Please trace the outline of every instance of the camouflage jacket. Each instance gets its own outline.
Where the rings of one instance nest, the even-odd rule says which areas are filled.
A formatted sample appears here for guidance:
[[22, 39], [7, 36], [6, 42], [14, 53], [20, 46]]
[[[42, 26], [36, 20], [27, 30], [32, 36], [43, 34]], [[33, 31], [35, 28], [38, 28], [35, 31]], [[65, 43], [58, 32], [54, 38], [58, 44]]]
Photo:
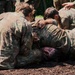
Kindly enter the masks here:
[[10, 14], [6, 14], [6, 15], [0, 22], [0, 27], [1, 25], [0, 30], [0, 69], [7, 69], [14, 68], [14, 66], [16, 62], [16, 58], [19, 52], [23, 55], [27, 56], [28, 55], [30, 51], [32, 46], [32, 42], [31, 29], [31, 25], [27, 24], [29, 23], [24, 19], [24, 16], [19, 13], [8, 13]]
[[75, 28], [75, 9], [71, 8], [70, 10], [66, 10], [63, 8], [59, 10], [59, 14], [61, 18], [62, 26], [60, 26], [64, 29], [71, 29]]
[[36, 28], [35, 32], [37, 33], [40, 43], [40, 46], [43, 47], [51, 47], [56, 48], [56, 49], [65, 53], [67, 53], [69, 51], [70, 47], [70, 41], [68, 37], [66, 32], [60, 28], [59, 28], [56, 26], [52, 24], [49, 24], [47, 25], [43, 28], [42, 29]]

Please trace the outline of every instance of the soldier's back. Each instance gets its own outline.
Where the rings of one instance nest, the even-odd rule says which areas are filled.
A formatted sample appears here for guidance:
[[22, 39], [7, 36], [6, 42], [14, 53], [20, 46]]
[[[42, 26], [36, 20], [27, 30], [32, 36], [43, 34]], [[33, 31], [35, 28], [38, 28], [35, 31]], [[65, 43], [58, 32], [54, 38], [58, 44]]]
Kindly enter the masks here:
[[[17, 53], [18, 55], [19, 49], [19, 45], [18, 47], [20, 34], [19, 31], [20, 33], [20, 28], [21, 28], [23, 24], [21, 23], [23, 23], [23, 19], [21, 18], [19, 18], [19, 14], [15, 13], [9, 13], [11, 12], [4, 14], [5, 15], [1, 18], [2, 20], [0, 22], [0, 34], [1, 32], [0, 37], [0, 42], [1, 40], [0, 45], [0, 69], [9, 69], [14, 68], [15, 62], [14, 63]], [[17, 23], [19, 20], [19, 24]]]
[[63, 7], [60, 11], [59, 9], [59, 14], [61, 18], [62, 25], [63, 29], [71, 29], [75, 28], [75, 9], [71, 8], [70, 10], [65, 10]]

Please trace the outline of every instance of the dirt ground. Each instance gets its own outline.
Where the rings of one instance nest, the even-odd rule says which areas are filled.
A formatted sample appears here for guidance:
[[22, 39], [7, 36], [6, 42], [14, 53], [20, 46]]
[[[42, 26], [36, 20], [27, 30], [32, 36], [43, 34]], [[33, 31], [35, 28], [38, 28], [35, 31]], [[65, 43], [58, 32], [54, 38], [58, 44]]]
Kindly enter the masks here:
[[0, 71], [0, 75], [75, 75], [75, 61], [67, 61], [65, 62], [45, 62], [41, 64], [36, 64], [38, 65], [34, 64], [36, 65], [31, 65], [23, 68], [10, 70], [2, 70]]

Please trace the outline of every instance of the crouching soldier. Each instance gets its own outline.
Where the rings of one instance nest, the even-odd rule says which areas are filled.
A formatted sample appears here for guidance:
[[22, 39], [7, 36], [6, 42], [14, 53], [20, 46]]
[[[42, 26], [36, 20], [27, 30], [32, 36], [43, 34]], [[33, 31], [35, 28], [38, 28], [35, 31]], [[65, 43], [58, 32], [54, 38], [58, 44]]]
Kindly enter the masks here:
[[[50, 7], [46, 9], [44, 15], [44, 19], [48, 19], [51, 18], [56, 20], [58, 24], [58, 28], [59, 27], [63, 29], [70, 29], [70, 30], [74, 28], [75, 28], [75, 12], [74, 14], [75, 10], [75, 9], [66, 10], [63, 8], [58, 11], [56, 11], [58, 10], [52, 7]], [[68, 14], [68, 12], [69, 12], [69, 13]]]
[[[41, 53], [38, 49], [36, 50], [32, 50], [33, 39], [32, 34], [32, 27], [30, 23], [30, 21], [34, 20], [33, 19], [32, 16], [29, 15], [33, 15], [33, 10], [29, 5], [24, 3], [20, 3], [20, 7], [19, 12], [14, 12], [10, 13], [12, 12], [8, 13], [4, 13], [5, 16], [3, 16], [1, 21], [0, 22], [0, 27], [1, 25], [0, 30], [0, 34], [1, 32], [0, 37], [0, 69], [13, 69], [16, 65], [21, 67], [22, 66], [23, 66], [29, 63], [33, 62], [40, 57], [41, 60]], [[11, 18], [13, 19], [10, 19]]]

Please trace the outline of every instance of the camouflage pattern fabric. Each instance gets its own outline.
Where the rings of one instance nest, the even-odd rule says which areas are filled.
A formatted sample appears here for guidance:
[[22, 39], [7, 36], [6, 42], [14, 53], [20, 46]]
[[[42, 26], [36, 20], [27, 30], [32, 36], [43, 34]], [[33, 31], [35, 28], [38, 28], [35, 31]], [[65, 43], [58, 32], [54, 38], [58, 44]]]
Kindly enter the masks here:
[[[8, 13], [5, 15], [4, 13], [5, 17], [3, 16], [1, 21], [0, 22], [0, 27], [1, 25], [0, 30], [0, 69], [11, 69], [15, 67], [16, 66], [22, 67], [23, 66], [30, 63], [38, 61], [39, 62], [41, 58], [41, 51], [37, 49], [32, 50], [33, 39], [32, 36], [32, 28], [31, 24], [27, 22], [28, 21], [24, 18], [23, 14], [19, 13], [15, 13], [17, 12], [13, 13]], [[11, 18], [13, 19], [10, 19]]]
[[64, 29], [71, 29], [75, 28], [75, 9], [71, 8], [70, 10], [66, 10], [63, 8], [59, 10], [59, 14], [61, 18], [62, 26], [60, 26]]
[[75, 60], [75, 28], [71, 30], [64, 30], [60, 28], [59, 28], [56, 26], [52, 24], [49, 24], [47, 25], [43, 28], [42, 29], [36, 28], [37, 31], [36, 32], [38, 36], [38, 37], [40, 40], [40, 46], [43, 47], [51, 47], [56, 48], [59, 52], [64, 54], [65, 55], [66, 55], [72, 59]]
[[54, 7], [59, 10], [60, 9], [62, 8], [62, 4], [67, 2], [71, 2], [75, 1], [75, 0], [53, 0]]
[[[23, 16], [19, 17], [21, 16], [17, 16], [21, 14], [11, 13], [9, 15], [5, 16], [5, 18], [0, 21], [0, 27], [1, 25], [0, 30], [0, 69], [9, 69], [14, 68], [14, 66], [16, 62], [16, 57], [20, 50], [20, 52], [22, 52], [27, 55], [28, 50], [30, 50], [31, 46], [32, 45], [28, 45], [33, 43], [30, 41], [31, 39], [31, 34], [30, 36], [31, 32], [30, 34], [31, 29], [27, 31], [26, 21]], [[13, 20], [10, 20], [10, 16], [12, 19]], [[21, 40], [22, 38], [22, 42]], [[25, 45], [22, 45], [23, 44]], [[27, 52], [26, 51], [27, 49]]]
[[75, 60], [75, 28], [71, 30], [65, 30], [70, 40], [71, 44], [70, 51], [69, 52], [71, 60], [73, 60], [71, 59]]
[[40, 46], [43, 47], [52, 47], [58, 49], [56, 50], [61, 50], [62, 52], [67, 53], [70, 47], [70, 42], [68, 37], [65, 31], [60, 28], [59, 28], [56, 26], [52, 24], [49, 24], [47, 25], [43, 28], [42, 29], [36, 28], [36, 32], [38, 36], [38, 37], [40, 40]]
[[32, 50], [31, 50], [29, 55], [27, 56], [21, 55], [17, 56], [17, 62], [16, 67], [23, 67], [27, 65], [36, 63], [37, 65], [42, 59], [42, 52], [38, 49], [34, 49]]

